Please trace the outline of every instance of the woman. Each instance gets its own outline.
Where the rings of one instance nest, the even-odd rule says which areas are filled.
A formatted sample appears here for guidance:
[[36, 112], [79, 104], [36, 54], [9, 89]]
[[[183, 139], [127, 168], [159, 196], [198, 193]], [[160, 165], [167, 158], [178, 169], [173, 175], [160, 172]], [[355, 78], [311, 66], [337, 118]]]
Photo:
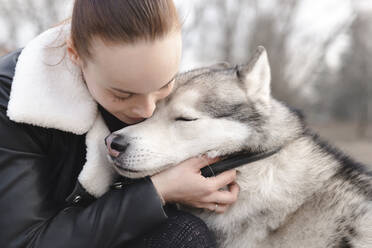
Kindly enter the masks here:
[[[167, 203], [180, 203], [222, 213], [236, 200], [239, 189], [235, 182], [236, 171], [229, 171], [210, 179], [200, 176], [200, 168], [217, 161], [205, 158], [192, 158], [172, 168], [151, 177], [134, 181], [125, 186], [121, 183], [104, 190], [98, 189], [96, 185], [111, 184], [112, 175], [107, 171], [103, 138], [109, 133], [152, 116], [158, 101], [167, 97], [172, 91], [181, 56], [181, 37], [180, 24], [173, 2], [169, 0], [76, 0], [71, 21], [48, 30], [31, 41], [23, 50], [19, 50], [0, 58], [0, 208], [0, 247], [177, 247], [181, 244], [185, 247], [214, 247], [214, 240], [203, 222], [192, 215], [163, 206]], [[217, 190], [228, 185], [229, 191]]]

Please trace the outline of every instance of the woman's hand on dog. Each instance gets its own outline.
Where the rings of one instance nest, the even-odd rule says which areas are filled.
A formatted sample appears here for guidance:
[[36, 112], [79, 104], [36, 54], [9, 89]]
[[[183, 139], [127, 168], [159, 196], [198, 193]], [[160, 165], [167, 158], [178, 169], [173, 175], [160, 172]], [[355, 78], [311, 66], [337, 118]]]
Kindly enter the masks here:
[[[151, 177], [155, 187], [166, 203], [167, 202], [173, 202], [187, 205], [198, 208], [202, 208], [219, 213], [225, 212], [237, 199], [239, 192], [239, 186], [235, 183], [236, 177], [236, 170], [232, 170], [226, 171], [214, 177], [206, 178], [201, 175], [200, 169], [216, 162], [220, 159], [212, 159], [204, 156], [189, 159], [179, 164]], [[227, 186], [227, 190], [220, 190], [220, 189]]]

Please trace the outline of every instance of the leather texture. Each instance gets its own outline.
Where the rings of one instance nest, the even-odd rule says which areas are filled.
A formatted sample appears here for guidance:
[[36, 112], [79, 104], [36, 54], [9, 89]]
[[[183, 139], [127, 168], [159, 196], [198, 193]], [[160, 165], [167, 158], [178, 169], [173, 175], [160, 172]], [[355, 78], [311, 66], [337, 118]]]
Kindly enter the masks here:
[[85, 161], [86, 152], [85, 135], [78, 135], [54, 129], [49, 129], [11, 121], [6, 114], [12, 80], [14, 76], [16, 63], [21, 49], [0, 58], [0, 210], [0, 247], [36, 247], [40, 248], [81, 247], [99, 248], [125, 246], [125, 243], [138, 237], [165, 221], [167, 217], [162, 206], [161, 201], [150, 179], [146, 178], [129, 185], [111, 188], [105, 195], [96, 199], [85, 192], [77, 182], [77, 178]]

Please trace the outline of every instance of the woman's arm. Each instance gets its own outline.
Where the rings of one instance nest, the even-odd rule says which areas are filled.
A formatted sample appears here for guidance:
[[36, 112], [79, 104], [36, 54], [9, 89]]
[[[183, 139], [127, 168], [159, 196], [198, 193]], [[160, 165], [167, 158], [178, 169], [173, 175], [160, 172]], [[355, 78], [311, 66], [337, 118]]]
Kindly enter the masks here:
[[161, 201], [150, 179], [145, 179], [133, 185], [125, 187], [121, 190], [112, 190], [86, 207], [70, 206], [62, 206], [53, 200], [52, 189], [64, 175], [58, 174], [53, 170], [54, 166], [46, 152], [53, 136], [51, 130], [13, 122], [6, 115], [7, 103], [16, 60], [12, 57], [0, 59], [0, 210], [0, 247], [43, 247], [47, 248], [66, 247], [113, 247], [135, 238], [162, 222], [167, 218], [163, 210]]
[[[46, 156], [37, 151], [37, 144], [32, 142], [33, 138], [14, 124], [9, 122], [5, 116], [4, 110], [0, 110], [0, 117], [0, 217], [0, 247], [110, 247], [135, 238], [165, 220], [166, 216], [162, 208], [161, 202], [150, 180], [146, 180], [126, 187], [122, 190], [112, 190], [86, 208], [70, 206], [64, 209], [55, 205], [48, 195], [49, 188], [53, 186], [53, 180], [46, 180], [45, 167], [54, 166], [48, 160]], [[17, 139], [17, 141], [6, 142], [12, 139]]]

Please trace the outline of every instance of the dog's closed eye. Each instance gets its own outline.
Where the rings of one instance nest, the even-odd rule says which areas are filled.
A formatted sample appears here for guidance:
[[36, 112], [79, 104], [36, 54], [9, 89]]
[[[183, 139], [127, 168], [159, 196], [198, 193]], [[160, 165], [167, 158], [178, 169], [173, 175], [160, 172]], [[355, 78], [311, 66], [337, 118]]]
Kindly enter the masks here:
[[196, 121], [197, 119], [198, 118], [193, 118], [183, 117], [179, 117], [174, 120], [176, 121], [189, 121], [187, 122], [192, 121]]

